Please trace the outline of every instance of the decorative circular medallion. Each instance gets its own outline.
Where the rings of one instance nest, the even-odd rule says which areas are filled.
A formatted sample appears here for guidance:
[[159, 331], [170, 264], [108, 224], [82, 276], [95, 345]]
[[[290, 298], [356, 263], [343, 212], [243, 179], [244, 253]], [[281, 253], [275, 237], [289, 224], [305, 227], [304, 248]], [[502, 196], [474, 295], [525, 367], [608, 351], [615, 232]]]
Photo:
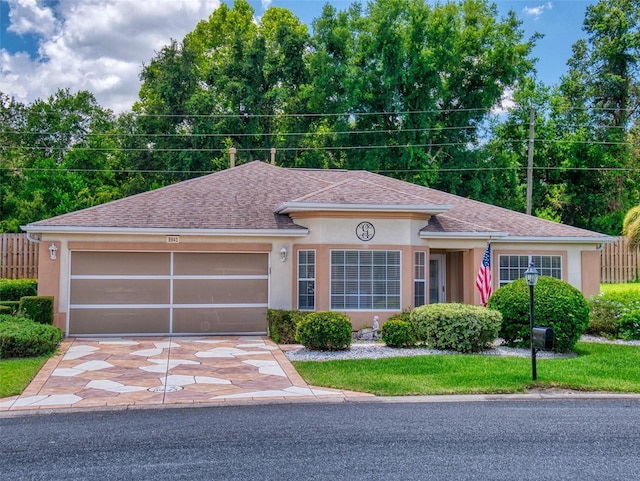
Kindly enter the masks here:
[[363, 241], [370, 241], [374, 237], [375, 233], [375, 229], [373, 225], [369, 222], [362, 222], [357, 225], [356, 230], [356, 234], [358, 238]]
[[147, 391], [152, 392], [158, 392], [162, 393], [167, 392], [175, 392], [183, 390], [183, 386], [167, 385], [163, 385], [159, 386], [156, 386], [148, 388]]

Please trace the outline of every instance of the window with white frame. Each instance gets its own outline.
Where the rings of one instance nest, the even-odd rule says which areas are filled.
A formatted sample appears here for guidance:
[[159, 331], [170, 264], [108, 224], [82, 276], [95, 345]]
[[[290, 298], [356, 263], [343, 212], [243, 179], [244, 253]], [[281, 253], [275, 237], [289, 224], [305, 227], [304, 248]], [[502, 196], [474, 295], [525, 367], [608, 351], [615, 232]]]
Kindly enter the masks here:
[[332, 250], [330, 258], [330, 294], [330, 305], [332, 310], [396, 310], [400, 309], [401, 286], [400, 251], [344, 250]]
[[298, 250], [298, 263], [297, 267], [298, 273], [298, 310], [315, 310], [315, 250]]
[[558, 279], [562, 279], [562, 255], [499, 255], [499, 286], [502, 286], [522, 277], [529, 266], [530, 262], [533, 262], [540, 275], [553, 277]]
[[416, 251], [414, 254], [414, 307], [423, 306], [426, 302], [426, 252]]

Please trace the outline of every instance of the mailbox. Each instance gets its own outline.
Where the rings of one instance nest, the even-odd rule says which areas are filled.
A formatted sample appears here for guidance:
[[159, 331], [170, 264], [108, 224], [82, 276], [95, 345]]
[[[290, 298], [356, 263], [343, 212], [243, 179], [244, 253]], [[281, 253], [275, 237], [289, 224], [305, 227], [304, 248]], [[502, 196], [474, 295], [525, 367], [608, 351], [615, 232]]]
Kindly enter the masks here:
[[554, 336], [552, 328], [540, 327], [534, 327], [532, 331], [532, 344], [534, 348], [544, 350], [552, 350], [553, 348]]

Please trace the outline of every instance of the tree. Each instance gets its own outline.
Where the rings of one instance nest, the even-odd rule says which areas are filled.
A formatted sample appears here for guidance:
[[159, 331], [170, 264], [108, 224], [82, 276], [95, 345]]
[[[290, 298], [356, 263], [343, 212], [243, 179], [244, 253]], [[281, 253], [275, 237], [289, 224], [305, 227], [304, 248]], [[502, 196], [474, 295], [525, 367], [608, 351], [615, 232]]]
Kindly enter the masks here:
[[368, 3], [366, 10], [354, 3], [346, 12], [338, 12], [328, 5], [314, 22], [313, 50], [309, 57], [312, 74], [309, 99], [311, 108], [323, 107], [328, 115], [316, 122], [343, 135], [331, 138], [327, 147], [343, 147], [345, 167], [378, 171], [411, 181], [433, 186], [464, 195], [481, 195], [479, 186], [485, 179], [476, 167], [485, 161], [478, 149], [480, 128], [492, 107], [498, 103], [506, 91], [531, 71], [533, 63], [528, 57], [535, 40], [524, 41], [519, 22], [513, 13], [498, 21], [495, 7], [483, 1], [474, 0], [431, 6], [420, 0], [377, 0]]
[[112, 171], [112, 162], [117, 159], [116, 146], [113, 135], [114, 123], [113, 114], [99, 106], [91, 93], [84, 91], [72, 94], [67, 90], [60, 90], [46, 100], [38, 99], [28, 106], [3, 97], [0, 119], [2, 123], [1, 165], [2, 185], [0, 189], [0, 201], [2, 217], [0, 229], [6, 232], [18, 232], [21, 225], [56, 215], [105, 202], [119, 197], [120, 193]]
[[629, 247], [633, 249], [636, 249], [640, 247], [640, 205], [638, 205], [628, 211], [623, 221], [623, 225], [622, 234], [626, 237]]
[[563, 163], [566, 200], [562, 220], [567, 223], [612, 234], [618, 234], [624, 213], [637, 197], [638, 174], [627, 140], [638, 104], [638, 78], [640, 63], [640, 6], [633, 0], [602, 0], [596, 4], [588, 6], [583, 26], [588, 39], [580, 40], [574, 45], [568, 73], [562, 79], [558, 91], [564, 102], [558, 102], [557, 116], [563, 120], [564, 127], [561, 132], [565, 139], [570, 139], [571, 143]]

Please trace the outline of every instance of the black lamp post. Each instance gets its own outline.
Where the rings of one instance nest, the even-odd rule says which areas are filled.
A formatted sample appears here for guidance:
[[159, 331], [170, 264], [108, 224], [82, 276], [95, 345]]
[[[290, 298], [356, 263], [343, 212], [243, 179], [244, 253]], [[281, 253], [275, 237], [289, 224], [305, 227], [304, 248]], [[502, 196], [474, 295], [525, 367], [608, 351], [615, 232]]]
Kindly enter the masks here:
[[526, 281], [529, 286], [530, 296], [530, 332], [531, 350], [532, 372], [532, 378], [535, 382], [537, 378], [536, 365], [536, 352], [533, 339], [534, 337], [534, 286], [536, 285], [539, 275], [538, 271], [535, 267], [533, 262], [531, 262], [528, 268], [525, 272]]

